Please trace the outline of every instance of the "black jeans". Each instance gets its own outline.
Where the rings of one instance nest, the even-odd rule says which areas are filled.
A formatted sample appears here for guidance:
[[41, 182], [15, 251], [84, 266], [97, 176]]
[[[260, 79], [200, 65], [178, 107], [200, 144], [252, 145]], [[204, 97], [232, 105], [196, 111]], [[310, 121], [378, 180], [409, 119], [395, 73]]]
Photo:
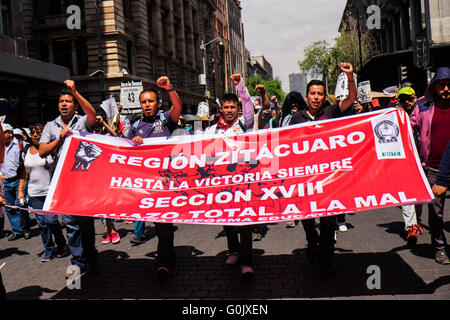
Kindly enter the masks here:
[[6, 292], [5, 288], [3, 284], [1, 273], [0, 274], [0, 301], [2, 301], [6, 300]]
[[174, 232], [172, 223], [154, 223], [156, 228], [156, 233], [158, 238], [157, 253], [157, 257], [156, 262], [157, 268], [161, 267], [165, 267], [169, 268], [175, 266], [176, 262], [176, 255], [174, 247]]
[[315, 227], [315, 219], [311, 219], [301, 220], [304, 229], [306, 234], [306, 239], [309, 245], [315, 246], [319, 243], [319, 262], [325, 264], [329, 264], [331, 260], [334, 253], [334, 233], [336, 229], [336, 216], [329, 216], [325, 217], [320, 217], [320, 236]]
[[[244, 226], [223, 226], [227, 237], [228, 248], [230, 252], [236, 252], [240, 254], [239, 259], [241, 265], [245, 265], [252, 266], [252, 229], [255, 225], [248, 225]], [[240, 242], [239, 240], [238, 233], [240, 236]]]

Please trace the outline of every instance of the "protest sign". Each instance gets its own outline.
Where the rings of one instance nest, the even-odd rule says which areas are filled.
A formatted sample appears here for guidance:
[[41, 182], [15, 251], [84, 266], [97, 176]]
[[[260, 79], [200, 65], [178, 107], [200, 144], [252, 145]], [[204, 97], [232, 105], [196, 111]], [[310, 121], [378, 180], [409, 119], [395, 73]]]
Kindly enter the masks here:
[[140, 94], [143, 90], [143, 86], [142, 81], [131, 81], [127, 82], [121, 82], [120, 98], [120, 102], [123, 107], [123, 113], [126, 114], [140, 113], [142, 111], [140, 106], [139, 97]]
[[433, 196], [416, 152], [409, 119], [402, 109], [393, 108], [349, 117], [299, 124], [287, 127], [247, 133], [236, 136], [204, 135], [144, 139], [144, 145], [136, 146], [129, 140], [90, 134], [70, 136], [65, 143], [43, 209], [47, 213], [84, 215], [98, 217], [159, 222], [237, 225], [304, 219], [408, 204], [430, 202]]
[[358, 84], [357, 91], [358, 95], [357, 95], [359, 103], [363, 103], [362, 104], [371, 102], [372, 100], [372, 98], [370, 96], [371, 88], [370, 81], [363, 81]]
[[[349, 95], [348, 90], [348, 80], [347, 75], [343, 72], [339, 74], [336, 85], [335, 90], [334, 96], [340, 101], [344, 100]], [[353, 74], [355, 81], [355, 85], [357, 85], [356, 81], [357, 77], [355, 73]]]
[[114, 97], [103, 101], [100, 106], [105, 112], [107, 117], [107, 119], [113, 118], [115, 115], [119, 113], [116, 102]]

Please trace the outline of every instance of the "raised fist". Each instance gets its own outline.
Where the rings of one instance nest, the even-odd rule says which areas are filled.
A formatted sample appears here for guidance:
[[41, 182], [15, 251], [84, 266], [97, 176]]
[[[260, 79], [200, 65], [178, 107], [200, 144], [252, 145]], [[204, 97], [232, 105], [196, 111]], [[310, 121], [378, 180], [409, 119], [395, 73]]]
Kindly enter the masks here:
[[77, 170], [81, 165], [81, 167], [83, 171], [87, 171], [89, 168], [92, 162], [96, 159], [101, 155], [102, 151], [99, 147], [92, 143], [81, 141], [75, 155], [75, 163], [72, 169], [73, 170]]
[[72, 94], [73, 93], [76, 91], [75, 82], [72, 80], [65, 80], [64, 82]]
[[274, 104], [278, 104], [278, 100], [276, 95], [275, 95], [271, 97], [270, 101], [274, 103]]
[[234, 74], [231, 76], [231, 80], [234, 86], [236, 86], [240, 83], [241, 79], [242, 78], [240, 74]]
[[339, 65], [342, 72], [346, 73], [347, 75], [349, 74], [353, 75], [353, 67], [351, 63], [343, 62], [344, 63], [340, 63], [340, 65]]
[[265, 86], [262, 84], [257, 84], [255, 89], [258, 93], [260, 96], [264, 96], [265, 90]]
[[161, 76], [163, 77], [158, 78], [156, 84], [157, 82], [157, 86], [166, 90], [170, 90], [171, 88], [171, 84], [169, 78], [165, 76]]

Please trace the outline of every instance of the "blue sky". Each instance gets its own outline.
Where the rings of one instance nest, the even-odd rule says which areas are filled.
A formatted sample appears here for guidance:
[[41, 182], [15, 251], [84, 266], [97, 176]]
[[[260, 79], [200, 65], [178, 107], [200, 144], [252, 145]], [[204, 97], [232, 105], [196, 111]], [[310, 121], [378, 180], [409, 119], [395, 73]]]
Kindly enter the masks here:
[[245, 43], [252, 55], [264, 55], [273, 67], [274, 75], [280, 77], [285, 92], [289, 92], [289, 74], [299, 72], [298, 61], [302, 59], [305, 46], [317, 40], [331, 40], [338, 36], [338, 28], [346, 1], [347, 0], [241, 0], [242, 19], [244, 26]]

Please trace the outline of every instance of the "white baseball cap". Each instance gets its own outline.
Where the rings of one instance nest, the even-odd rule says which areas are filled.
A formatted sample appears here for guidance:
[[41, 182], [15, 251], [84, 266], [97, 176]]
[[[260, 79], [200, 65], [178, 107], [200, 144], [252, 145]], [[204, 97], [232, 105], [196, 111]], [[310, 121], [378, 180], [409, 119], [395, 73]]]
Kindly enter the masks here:
[[13, 131], [13, 128], [10, 124], [4, 123], [2, 124], [2, 128], [4, 132], [7, 131]]

